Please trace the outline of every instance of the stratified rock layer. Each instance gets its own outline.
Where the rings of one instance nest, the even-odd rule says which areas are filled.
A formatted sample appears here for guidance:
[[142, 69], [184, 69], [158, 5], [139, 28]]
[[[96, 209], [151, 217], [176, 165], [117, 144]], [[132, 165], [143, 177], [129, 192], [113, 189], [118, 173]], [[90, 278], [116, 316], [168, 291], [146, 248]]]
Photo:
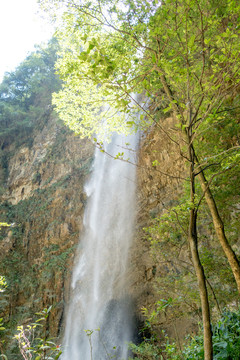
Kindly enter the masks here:
[[16, 322], [25, 321], [26, 316], [30, 317], [35, 312], [54, 304], [49, 323], [50, 334], [55, 336], [59, 333], [65, 301], [68, 291], [74, 253], [82, 227], [84, 207], [86, 200], [84, 189], [84, 184], [91, 170], [93, 155], [93, 146], [89, 141], [80, 139], [56, 121], [56, 117], [50, 114], [46, 123], [39, 129], [35, 129], [30, 146], [26, 146], [24, 140], [20, 146], [13, 143], [5, 146], [1, 155], [5, 158], [1, 185], [3, 189], [1, 207], [1, 218], [13, 224], [12, 228], [5, 231], [0, 242], [0, 253], [1, 260], [0, 273], [6, 276], [9, 284], [6, 296], [8, 300], [3, 311], [5, 316], [9, 319], [16, 318]]

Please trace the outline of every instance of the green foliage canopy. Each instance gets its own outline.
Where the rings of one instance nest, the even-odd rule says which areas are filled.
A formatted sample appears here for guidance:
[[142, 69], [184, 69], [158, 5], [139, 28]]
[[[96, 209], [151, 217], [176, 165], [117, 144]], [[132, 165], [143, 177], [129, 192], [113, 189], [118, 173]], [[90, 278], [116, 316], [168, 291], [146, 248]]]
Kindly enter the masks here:
[[6, 73], [0, 87], [0, 140], [4, 139], [10, 141], [12, 137], [27, 134], [31, 131], [36, 120], [45, 112], [50, 104], [52, 92], [57, 91], [60, 86], [60, 81], [54, 70], [54, 65], [57, 58], [58, 43], [54, 38], [45, 46], [40, 46], [36, 47], [36, 51], [32, 53], [18, 66], [14, 72]]
[[[165, 1], [161, 4], [156, 1], [94, 1], [84, 2], [57, 0], [44, 1], [46, 5], [60, 6], [62, 16], [58, 33], [61, 51], [57, 67], [65, 83], [62, 91], [56, 96], [54, 101], [61, 118], [74, 130], [83, 136], [91, 136], [95, 132], [101, 131], [103, 117], [111, 129], [122, 131], [124, 127], [134, 125], [133, 119], [124, 122], [122, 113], [130, 114], [135, 102], [131, 98], [133, 92], [145, 94], [145, 103], [153, 102], [158, 110], [165, 112], [175, 110], [179, 118], [181, 126], [187, 126], [188, 120], [186, 115], [191, 108], [196, 137], [201, 132], [203, 124], [207, 127], [212, 126], [218, 112], [224, 108], [224, 102], [238, 87], [240, 78], [239, 65], [239, 2], [232, 0], [218, 2], [205, 0]], [[150, 122], [157, 119], [149, 114]], [[103, 108], [103, 104], [108, 104], [107, 110]]]

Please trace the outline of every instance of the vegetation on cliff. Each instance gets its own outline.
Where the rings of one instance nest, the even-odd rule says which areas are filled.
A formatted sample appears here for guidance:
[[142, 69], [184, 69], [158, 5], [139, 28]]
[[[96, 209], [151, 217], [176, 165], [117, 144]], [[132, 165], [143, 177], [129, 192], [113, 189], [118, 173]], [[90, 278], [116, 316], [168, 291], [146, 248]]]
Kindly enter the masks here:
[[[72, 255], [78, 241], [79, 231], [85, 200], [82, 187], [92, 163], [92, 147], [85, 141], [76, 138], [72, 132], [61, 124], [52, 107], [52, 92], [59, 90], [61, 81], [55, 71], [54, 65], [57, 58], [58, 42], [54, 38], [47, 45], [36, 48], [14, 72], [6, 74], [0, 87], [0, 194], [1, 198], [0, 211], [0, 219], [4, 222], [0, 234], [0, 273], [6, 280], [7, 286], [0, 298], [0, 316], [5, 328], [1, 333], [0, 354], [7, 356], [9, 360], [23, 359], [16, 340], [12, 340], [18, 326], [32, 326], [35, 317], [34, 313], [51, 306], [53, 307], [42, 327], [38, 326], [34, 331], [35, 337], [45, 333], [45, 338], [56, 337], [60, 331], [64, 304], [63, 289], [68, 280]], [[8, 222], [11, 227], [5, 227]]]
[[58, 44], [56, 39], [52, 39], [47, 46], [41, 47], [36, 47], [36, 51], [31, 54], [18, 66], [16, 70], [10, 73], [6, 73], [0, 87], [0, 140], [1, 148], [14, 141], [18, 140], [18, 142], [24, 141], [26, 135], [30, 139], [34, 127], [43, 125], [38, 120], [48, 113], [51, 102], [51, 95], [54, 91], [58, 91], [60, 86], [60, 80], [54, 70], [54, 66], [57, 59], [57, 54]]

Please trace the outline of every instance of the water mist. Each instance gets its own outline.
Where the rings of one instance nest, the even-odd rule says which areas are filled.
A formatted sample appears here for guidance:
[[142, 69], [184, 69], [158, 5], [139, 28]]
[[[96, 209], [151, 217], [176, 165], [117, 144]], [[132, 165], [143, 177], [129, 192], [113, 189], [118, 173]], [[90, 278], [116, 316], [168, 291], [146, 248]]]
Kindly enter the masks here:
[[[128, 343], [132, 336], [131, 305], [127, 297], [126, 274], [129, 248], [133, 234], [135, 201], [135, 177], [136, 167], [120, 160], [116, 160], [96, 149], [91, 178], [84, 188], [88, 197], [88, 201], [84, 216], [84, 233], [81, 238], [73, 272], [71, 299], [67, 315], [63, 354], [60, 360], [103, 360], [112, 358], [117, 359], [127, 359], [128, 353]], [[106, 151], [114, 156], [119, 152], [124, 152], [124, 158], [134, 159], [136, 152], [126, 149], [126, 143], [131, 143], [131, 149], [135, 147], [134, 140], [116, 134], [107, 146]]]

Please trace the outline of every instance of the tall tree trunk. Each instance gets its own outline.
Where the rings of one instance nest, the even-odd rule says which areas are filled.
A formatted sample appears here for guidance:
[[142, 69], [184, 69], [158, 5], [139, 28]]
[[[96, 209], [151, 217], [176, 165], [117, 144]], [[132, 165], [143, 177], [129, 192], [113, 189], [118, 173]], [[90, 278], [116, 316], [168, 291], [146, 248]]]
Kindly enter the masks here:
[[[213, 360], [213, 350], [210, 311], [206, 281], [204, 270], [201, 263], [198, 250], [197, 225], [197, 210], [194, 205], [195, 197], [195, 176], [194, 172], [195, 162], [196, 158], [192, 141], [192, 112], [190, 104], [188, 113], [189, 119], [189, 127], [185, 129], [186, 138], [188, 146], [189, 157], [190, 163], [190, 170], [191, 192], [190, 196], [192, 204], [192, 207], [190, 213], [188, 235], [188, 239], [193, 263], [197, 278], [202, 310], [203, 325], [204, 335], [204, 360]], [[174, 99], [172, 92], [168, 84], [164, 75], [163, 76], [160, 71], [160, 79], [167, 97], [172, 104], [173, 108], [175, 114], [179, 114], [181, 118], [182, 125], [185, 125], [185, 121], [184, 116], [181, 109], [176, 102], [173, 101]]]
[[[190, 183], [191, 189], [190, 196], [192, 205], [190, 211], [189, 225], [188, 232], [188, 239], [193, 263], [197, 278], [200, 297], [201, 303], [203, 324], [204, 338], [204, 360], [213, 360], [213, 351], [212, 336], [210, 316], [210, 310], [208, 298], [208, 293], [206, 284], [206, 280], [203, 267], [200, 260], [198, 249], [197, 224], [197, 210], [194, 205], [195, 195], [195, 185], [194, 162], [195, 161], [194, 154], [194, 150], [192, 145], [189, 145], [189, 155], [191, 164], [190, 167]], [[191, 144], [191, 141], [188, 143]]]
[[[212, 335], [210, 317], [210, 311], [208, 299], [208, 293], [206, 284], [206, 280], [203, 267], [200, 261], [198, 250], [196, 234], [195, 231], [192, 231], [194, 226], [193, 224], [195, 215], [192, 215], [190, 220], [189, 233], [188, 239], [190, 247], [191, 255], [197, 278], [199, 291], [200, 295], [202, 312], [203, 327], [204, 335], [204, 360], [213, 360], [213, 352]], [[193, 212], [193, 210], [190, 211]]]
[[240, 266], [239, 262], [235, 253], [231, 247], [226, 237], [223, 222], [220, 216], [217, 208], [216, 203], [213, 197], [207, 181], [201, 168], [200, 170], [199, 177], [201, 186], [208, 206], [212, 217], [214, 226], [218, 239], [227, 258], [233, 273], [237, 286], [240, 295]]
[[[201, 186], [205, 196], [207, 204], [211, 213], [215, 230], [220, 243], [225, 254], [227, 258], [235, 279], [237, 286], [240, 295], [240, 266], [239, 262], [235, 253], [231, 247], [226, 237], [223, 222], [220, 216], [214, 199], [203, 172], [200, 166], [197, 167], [201, 169], [200, 170], [199, 177]], [[160, 73], [160, 79], [167, 97], [172, 104], [175, 115], [179, 114], [181, 118], [182, 125], [186, 125], [185, 124], [184, 116], [181, 109], [175, 101], [174, 97], [170, 87], [167, 82], [166, 78], [159, 69], [155, 69]], [[194, 158], [193, 159], [193, 163], [195, 159], [197, 164], [198, 162], [197, 156], [194, 151], [194, 148], [188, 133], [187, 129], [185, 129], [184, 132], [186, 136], [186, 139], [189, 145], [192, 149]], [[191, 121], [191, 109], [189, 112], [189, 121], [191, 132], [193, 125]]]

